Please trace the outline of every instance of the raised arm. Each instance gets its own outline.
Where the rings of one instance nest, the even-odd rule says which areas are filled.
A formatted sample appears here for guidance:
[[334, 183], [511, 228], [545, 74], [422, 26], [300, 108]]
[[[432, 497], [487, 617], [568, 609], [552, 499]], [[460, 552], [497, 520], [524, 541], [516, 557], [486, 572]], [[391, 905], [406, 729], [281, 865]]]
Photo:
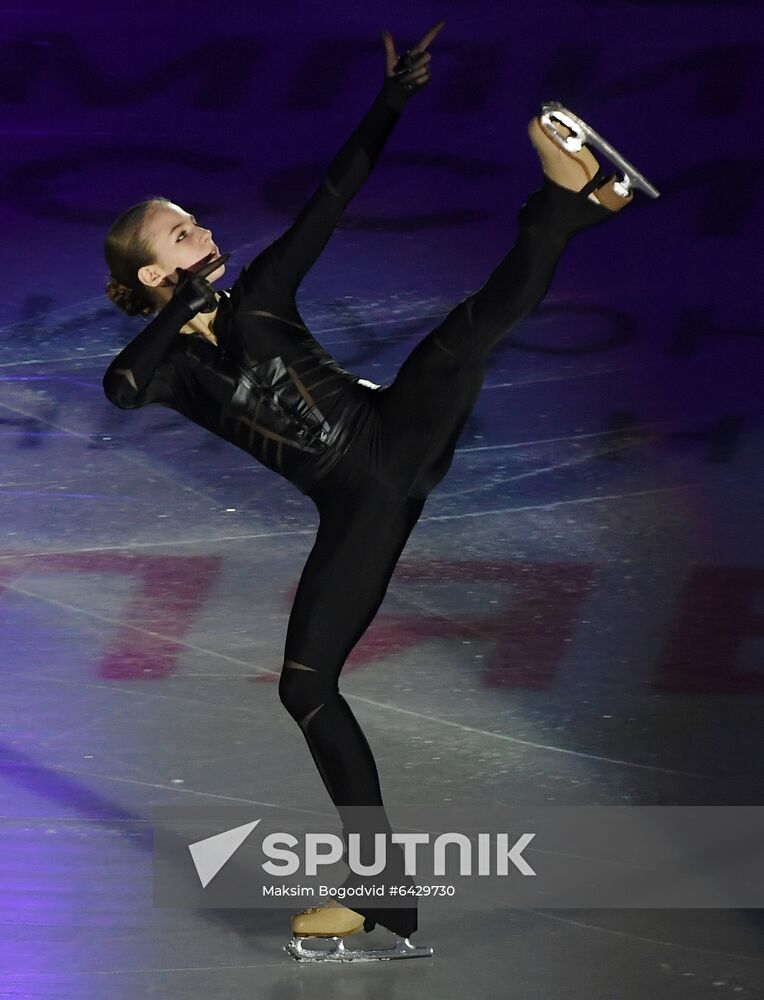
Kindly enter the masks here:
[[439, 22], [419, 43], [397, 61], [391, 36], [385, 32], [387, 72], [382, 86], [371, 107], [330, 164], [321, 183], [293, 223], [282, 236], [258, 255], [242, 276], [245, 283], [264, 275], [267, 283], [280, 295], [293, 296], [301, 282], [324, 248], [349, 202], [369, 175], [410, 97], [428, 83], [430, 78], [429, 63], [431, 56], [425, 50], [445, 22]]

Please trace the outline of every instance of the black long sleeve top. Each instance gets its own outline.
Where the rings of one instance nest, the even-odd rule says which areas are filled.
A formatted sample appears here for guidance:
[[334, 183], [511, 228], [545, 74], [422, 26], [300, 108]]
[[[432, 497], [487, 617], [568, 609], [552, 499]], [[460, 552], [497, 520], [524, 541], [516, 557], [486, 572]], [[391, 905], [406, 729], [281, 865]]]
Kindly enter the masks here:
[[370, 412], [369, 395], [381, 388], [344, 370], [313, 337], [298, 312], [295, 299], [298, 286], [323, 249], [346, 207], [371, 171], [411, 94], [396, 78], [387, 76], [371, 107], [331, 163], [318, 188], [286, 232], [244, 267], [232, 287], [218, 294], [218, 307], [212, 326], [218, 346], [199, 333], [180, 333], [190, 317], [183, 303], [173, 298], [113, 360], [103, 376], [104, 393], [113, 404], [126, 410], [153, 404], [166, 405], [244, 450], [307, 493], [340, 460]]

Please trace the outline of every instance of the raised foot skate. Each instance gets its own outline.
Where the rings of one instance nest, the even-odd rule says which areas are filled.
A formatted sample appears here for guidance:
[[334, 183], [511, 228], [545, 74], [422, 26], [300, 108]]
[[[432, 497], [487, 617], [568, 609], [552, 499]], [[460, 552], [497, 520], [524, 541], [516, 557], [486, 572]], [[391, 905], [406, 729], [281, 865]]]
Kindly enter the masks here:
[[433, 957], [433, 948], [413, 945], [408, 938], [386, 932], [388, 938], [394, 939], [389, 945], [381, 944], [363, 944], [359, 940], [346, 945], [345, 936], [308, 936], [295, 934], [290, 942], [283, 949], [296, 960], [312, 962], [322, 961], [345, 962], [356, 961], [360, 962], [427, 957]]
[[[643, 190], [649, 197], [658, 198], [660, 193], [631, 163], [587, 123], [558, 102], [547, 102], [542, 105], [540, 114], [530, 122], [528, 129], [529, 136], [540, 157], [544, 173], [557, 184], [590, 196], [612, 211], [616, 211], [633, 201], [634, 190]], [[596, 148], [624, 174], [620, 181], [614, 174], [608, 179], [588, 147]]]

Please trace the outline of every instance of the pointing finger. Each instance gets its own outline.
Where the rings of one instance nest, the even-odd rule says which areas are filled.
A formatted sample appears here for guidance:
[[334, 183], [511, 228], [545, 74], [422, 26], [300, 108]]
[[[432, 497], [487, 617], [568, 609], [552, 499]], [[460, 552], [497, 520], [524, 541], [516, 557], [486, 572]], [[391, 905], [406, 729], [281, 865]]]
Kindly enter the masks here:
[[388, 31], [383, 31], [382, 36], [386, 51], [387, 71], [392, 71], [396, 61], [395, 49], [392, 37]]
[[442, 29], [445, 25], [445, 20], [441, 20], [429, 31], [411, 51], [416, 52], [422, 51], [427, 48], [432, 41]]

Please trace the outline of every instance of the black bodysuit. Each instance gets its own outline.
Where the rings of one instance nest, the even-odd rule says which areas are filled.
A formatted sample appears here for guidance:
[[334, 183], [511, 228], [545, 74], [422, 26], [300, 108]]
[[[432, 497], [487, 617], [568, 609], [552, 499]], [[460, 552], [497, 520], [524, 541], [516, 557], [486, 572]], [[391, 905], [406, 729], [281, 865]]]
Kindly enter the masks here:
[[[337, 684], [342, 665], [379, 608], [400, 555], [430, 493], [448, 471], [459, 435], [481, 390], [487, 358], [495, 344], [539, 304], [551, 282], [560, 254], [573, 234], [615, 214], [586, 198], [593, 184], [576, 193], [546, 179], [520, 209], [517, 240], [480, 290], [458, 303], [439, 326], [417, 343], [390, 386], [377, 387], [344, 370], [310, 334], [294, 300], [300, 283], [325, 246], [345, 208], [373, 166], [411, 94], [393, 78], [387, 78], [371, 108], [330, 165], [321, 184], [288, 230], [244, 268], [232, 287], [221, 295], [213, 326], [218, 347], [199, 334], [179, 333], [188, 316], [173, 299], [113, 361], [103, 379], [105, 394], [117, 407], [132, 408], [154, 403], [168, 406], [241, 448], [291, 482], [314, 501], [320, 517], [316, 539], [301, 576], [289, 620], [279, 690], [280, 700], [301, 728], [319, 773], [349, 833], [356, 821], [343, 807], [383, 805], [373, 752]], [[354, 900], [347, 905], [367, 916], [367, 930], [377, 921], [405, 936], [417, 929], [417, 907], [371, 908]], [[394, 853], [390, 878], [400, 883], [400, 855]]]
[[171, 301], [144, 331], [117, 356], [102, 380], [107, 397], [119, 407], [132, 408], [152, 403], [165, 404], [239, 447], [307, 493], [343, 456], [352, 436], [369, 412], [369, 396], [378, 387], [344, 370], [309, 332], [296, 306], [295, 296], [302, 279], [320, 254], [346, 206], [369, 173], [410, 95], [394, 78], [387, 78], [373, 105], [331, 165], [323, 181], [289, 230], [244, 268], [232, 287], [221, 294], [212, 328], [219, 347], [200, 334], [178, 333], [186, 320], [182, 303]]

